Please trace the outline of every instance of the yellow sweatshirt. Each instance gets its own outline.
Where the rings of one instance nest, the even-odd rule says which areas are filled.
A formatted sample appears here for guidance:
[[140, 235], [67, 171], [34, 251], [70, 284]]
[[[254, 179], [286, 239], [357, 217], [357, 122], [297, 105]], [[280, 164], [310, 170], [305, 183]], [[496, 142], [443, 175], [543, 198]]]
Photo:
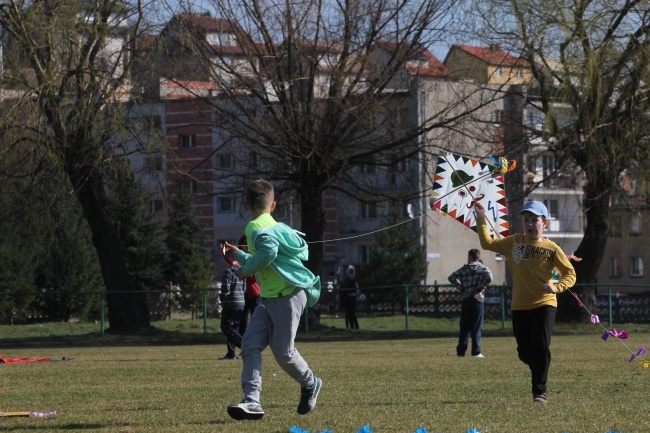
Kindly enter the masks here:
[[544, 306], [550, 306], [557, 307], [557, 295], [544, 292], [541, 287], [546, 283], [552, 283], [552, 276], [553, 268], [557, 268], [562, 278], [555, 286], [559, 293], [573, 286], [576, 280], [575, 270], [561, 248], [551, 240], [545, 239], [537, 241], [529, 241], [524, 234], [516, 234], [504, 238], [494, 239], [490, 237], [485, 217], [477, 218], [477, 229], [482, 249], [483, 248], [506, 256], [509, 262], [513, 281], [512, 310], [528, 310]]

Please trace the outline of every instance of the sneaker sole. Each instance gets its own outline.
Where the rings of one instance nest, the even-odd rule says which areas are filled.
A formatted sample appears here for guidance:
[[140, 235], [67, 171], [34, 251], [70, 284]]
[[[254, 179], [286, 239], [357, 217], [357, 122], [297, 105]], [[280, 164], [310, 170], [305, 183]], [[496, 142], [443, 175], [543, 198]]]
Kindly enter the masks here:
[[260, 419], [264, 416], [264, 412], [249, 412], [237, 406], [232, 406], [227, 408], [227, 412], [230, 417], [236, 420], [256, 420]]

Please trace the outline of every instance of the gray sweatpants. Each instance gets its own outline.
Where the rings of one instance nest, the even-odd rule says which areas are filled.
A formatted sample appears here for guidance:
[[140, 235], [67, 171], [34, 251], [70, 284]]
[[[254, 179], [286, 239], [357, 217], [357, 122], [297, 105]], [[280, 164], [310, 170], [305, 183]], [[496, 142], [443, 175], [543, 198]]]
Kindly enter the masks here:
[[243, 361], [243, 368], [241, 382], [245, 398], [249, 398], [259, 402], [262, 388], [262, 351], [269, 345], [277, 362], [283, 370], [303, 387], [313, 386], [314, 376], [306, 362], [294, 347], [294, 341], [301, 317], [306, 305], [306, 295], [303, 289], [296, 289], [289, 295], [276, 298], [260, 298], [259, 303], [251, 318], [243, 338], [241, 350]]

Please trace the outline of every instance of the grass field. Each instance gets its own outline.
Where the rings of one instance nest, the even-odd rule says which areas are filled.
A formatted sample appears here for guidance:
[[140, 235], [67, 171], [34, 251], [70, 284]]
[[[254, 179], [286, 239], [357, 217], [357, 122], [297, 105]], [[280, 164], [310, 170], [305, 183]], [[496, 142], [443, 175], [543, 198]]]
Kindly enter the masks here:
[[[483, 433], [585, 432], [650, 432], [650, 370], [627, 362], [630, 353], [618, 340], [601, 341], [599, 330], [581, 335], [555, 335], [552, 346], [553, 358], [549, 383], [549, 404], [532, 404], [528, 370], [517, 359], [513, 337], [487, 337], [483, 339], [484, 359], [455, 357], [455, 338], [412, 338], [396, 340], [299, 341], [297, 347], [324, 384], [316, 409], [305, 417], [295, 414], [300, 389], [277, 365], [268, 350], [264, 352], [264, 388], [262, 400], [266, 415], [261, 421], [233, 421], [225, 412], [226, 406], [242, 399], [239, 383], [242, 361], [216, 361], [224, 352], [223, 344], [135, 346], [2, 348], [1, 355], [19, 357], [75, 358], [65, 362], [0, 365], [0, 411], [58, 411], [56, 419], [0, 418], [0, 431], [23, 432], [154, 432], [287, 433], [293, 425], [310, 432], [355, 433], [367, 423], [374, 433], [412, 433], [422, 427], [430, 433], [464, 433], [473, 427]], [[626, 344], [635, 351], [642, 345], [650, 347], [650, 333], [632, 334]]]

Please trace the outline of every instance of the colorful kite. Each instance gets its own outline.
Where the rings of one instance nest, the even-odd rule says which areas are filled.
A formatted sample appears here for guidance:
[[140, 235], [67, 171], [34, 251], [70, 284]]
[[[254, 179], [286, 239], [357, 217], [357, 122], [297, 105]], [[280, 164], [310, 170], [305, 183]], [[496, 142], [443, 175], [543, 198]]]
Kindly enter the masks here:
[[515, 167], [508, 169], [508, 161], [503, 158], [499, 160], [492, 158], [494, 165], [474, 160], [464, 156], [448, 153], [445, 158], [439, 155], [431, 195], [431, 208], [452, 217], [476, 232], [476, 216], [473, 208], [476, 202], [480, 202], [486, 210], [486, 216], [491, 237], [507, 237], [509, 232], [503, 174]]

